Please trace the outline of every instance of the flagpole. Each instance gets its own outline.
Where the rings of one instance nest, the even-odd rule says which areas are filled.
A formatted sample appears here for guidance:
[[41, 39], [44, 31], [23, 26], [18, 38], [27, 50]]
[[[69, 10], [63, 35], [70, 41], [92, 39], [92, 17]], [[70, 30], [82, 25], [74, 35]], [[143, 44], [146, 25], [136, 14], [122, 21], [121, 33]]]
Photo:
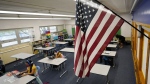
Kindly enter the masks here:
[[102, 2], [95, 0], [91, 0], [94, 2], [102, 5], [107, 9], [109, 10], [114, 14], [122, 19], [127, 23], [133, 28], [142, 34], [149, 39], [150, 39], [150, 37], [149, 37], [143, 33], [143, 32], [139, 30], [134, 26], [126, 20], [116, 13], [105, 5], [101, 3]]

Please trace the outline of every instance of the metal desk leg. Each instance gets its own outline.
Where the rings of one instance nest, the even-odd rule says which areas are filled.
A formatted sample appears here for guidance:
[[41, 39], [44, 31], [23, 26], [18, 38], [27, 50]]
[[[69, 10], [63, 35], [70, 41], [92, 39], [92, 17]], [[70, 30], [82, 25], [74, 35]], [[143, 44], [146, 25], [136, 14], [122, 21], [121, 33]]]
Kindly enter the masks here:
[[109, 84], [108, 75], [106, 77], [106, 84]]
[[[65, 62], [60, 65], [61, 69], [64, 67], [65, 69]], [[69, 71], [67, 70], [63, 72], [60, 76], [60, 78], [67, 72]]]
[[115, 58], [113, 56], [113, 67], [115, 67]]
[[63, 72], [60, 76], [60, 78], [66, 73], [69, 71], [67, 70]]
[[42, 72], [46, 71], [45, 70], [45, 66], [43, 62], [43, 66], [44, 70]]
[[76, 82], [78, 83], [80, 79], [80, 77], [79, 77]]

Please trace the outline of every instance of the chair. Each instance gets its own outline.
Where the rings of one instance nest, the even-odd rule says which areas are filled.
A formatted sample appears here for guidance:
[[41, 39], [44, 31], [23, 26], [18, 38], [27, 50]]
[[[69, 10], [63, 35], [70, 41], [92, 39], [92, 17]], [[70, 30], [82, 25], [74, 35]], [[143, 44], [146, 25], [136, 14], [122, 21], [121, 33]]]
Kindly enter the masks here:
[[35, 73], [36, 80], [38, 83], [39, 84], [43, 84], [40, 78], [39, 78], [40, 66], [36, 66], [37, 70], [36, 75]]

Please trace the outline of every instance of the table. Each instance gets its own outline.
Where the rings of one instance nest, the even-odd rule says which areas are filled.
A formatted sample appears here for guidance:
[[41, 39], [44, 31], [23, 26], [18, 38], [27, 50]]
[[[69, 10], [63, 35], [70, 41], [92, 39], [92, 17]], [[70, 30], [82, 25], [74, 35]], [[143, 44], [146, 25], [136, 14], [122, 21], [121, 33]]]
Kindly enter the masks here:
[[106, 84], [110, 83], [109, 82], [108, 77], [108, 73], [110, 69], [110, 66], [106, 65], [99, 64], [95, 64], [91, 70], [90, 72], [96, 74], [106, 76]]
[[35, 48], [33, 49], [42, 50], [39, 52], [43, 52], [44, 49], [48, 55], [48, 51], [54, 48], [55, 47], [48, 47], [42, 48], [44, 47], [37, 47], [39, 48]]
[[65, 49], [61, 49], [60, 51], [65, 52], [74, 52], [74, 48], [63, 48]]
[[[108, 74], [110, 69], [110, 66], [106, 65], [99, 64], [95, 64], [92, 68], [90, 72], [91, 73], [92, 73], [105, 76], [106, 78], [106, 84], [110, 83], [109, 82], [108, 78]], [[78, 83], [80, 79], [79, 77], [76, 82]]]
[[112, 43], [117, 43], [119, 42], [114, 40], [112, 41], [110, 42]]
[[31, 57], [35, 55], [33, 54], [23, 53], [20, 53], [10, 56], [17, 59], [15, 60], [22, 59], [26, 59]]
[[108, 46], [106, 47], [111, 48], [116, 48], [117, 46], [117, 44], [108, 44]]
[[74, 41], [76, 39], [72, 39], [68, 38], [69, 39], [63, 39], [66, 41]]
[[72, 42], [76, 39], [69, 38], [68, 39], [64, 39], [66, 42], [67, 40], [70, 46], [74, 43]]
[[[73, 53], [74, 52], [74, 48], [66, 48], [59, 50], [62, 52], [69, 52]], [[65, 73], [69, 70], [67, 70], [63, 72], [64, 73], [60, 75], [60, 79]]]
[[19, 53], [19, 54], [12, 55], [11, 57], [19, 59], [24, 59], [34, 56], [34, 54], [23, 53]]
[[[13, 76], [9, 77], [7, 75], [3, 75], [5, 76], [0, 77], [0, 84], [26, 84], [30, 82], [36, 78], [33, 76], [28, 75], [20, 78], [17, 78]], [[10, 82], [9, 83], [9, 81], [10, 81]]]
[[116, 51], [105, 51], [101, 54], [106, 56], [115, 57], [116, 55]]
[[[105, 51], [100, 55], [110, 57], [114, 58], [113, 59], [113, 67], [115, 67], [115, 61], [116, 53], [118, 52], [114, 51]], [[100, 60], [101, 63], [102, 59], [102, 57]]]
[[56, 65], [60, 65], [61, 64], [67, 60], [66, 58], [60, 58], [50, 59], [47, 57], [44, 58], [38, 61], [39, 62], [43, 63], [44, 70], [42, 71], [43, 73], [46, 69], [44, 64]]
[[55, 48], [53, 47], [48, 47], [42, 48], [44, 47], [37, 47], [39, 48], [35, 48], [33, 49], [42, 50], [49, 50]]
[[55, 42], [55, 44], [67, 44], [69, 42]]

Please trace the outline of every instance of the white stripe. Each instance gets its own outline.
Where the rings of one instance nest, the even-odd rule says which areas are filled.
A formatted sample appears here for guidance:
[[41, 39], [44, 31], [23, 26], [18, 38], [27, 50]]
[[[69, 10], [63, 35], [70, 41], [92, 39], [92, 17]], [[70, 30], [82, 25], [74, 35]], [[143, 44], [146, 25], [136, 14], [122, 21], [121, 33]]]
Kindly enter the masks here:
[[[87, 65], [90, 65], [91, 61], [93, 60], [95, 56], [98, 52], [96, 51], [99, 50], [104, 44], [104, 43], [107, 39], [110, 34], [113, 30], [119, 21], [121, 19], [117, 17], [116, 16], [112, 23], [109, 27], [104, 35], [99, 43], [90, 56], [89, 60], [88, 61], [89, 64]], [[90, 66], [87, 66], [85, 71], [87, 71], [89, 70], [89, 67]], [[88, 72], [86, 72], [86, 73], [87, 73]]]

